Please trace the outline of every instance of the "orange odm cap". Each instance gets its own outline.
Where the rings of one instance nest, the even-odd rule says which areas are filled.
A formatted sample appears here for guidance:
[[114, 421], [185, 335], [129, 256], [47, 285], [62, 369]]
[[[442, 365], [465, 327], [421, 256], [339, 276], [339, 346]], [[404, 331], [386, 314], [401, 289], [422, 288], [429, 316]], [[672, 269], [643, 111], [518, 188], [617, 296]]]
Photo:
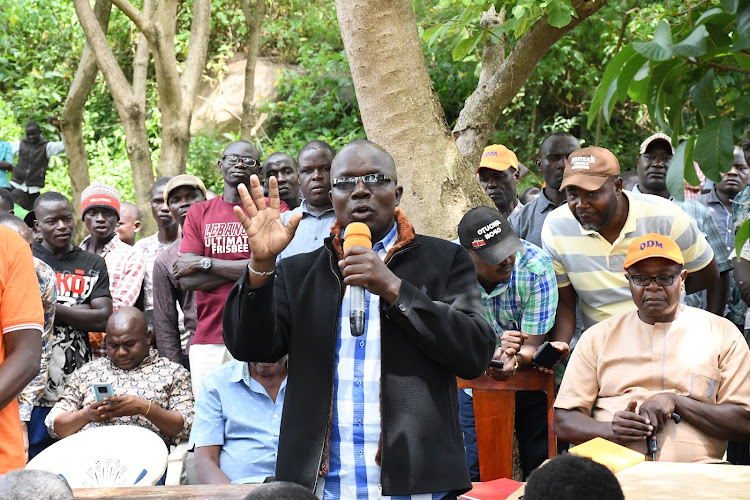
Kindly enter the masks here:
[[353, 246], [361, 246], [372, 250], [371, 232], [368, 226], [361, 222], [354, 222], [347, 225], [344, 232], [344, 239], [343, 250], [345, 254]]
[[627, 269], [634, 264], [648, 258], [653, 258], [655, 257], [668, 259], [682, 265], [684, 264], [684, 257], [678, 245], [670, 238], [661, 234], [651, 233], [635, 239], [630, 244], [623, 267], [623, 269]]

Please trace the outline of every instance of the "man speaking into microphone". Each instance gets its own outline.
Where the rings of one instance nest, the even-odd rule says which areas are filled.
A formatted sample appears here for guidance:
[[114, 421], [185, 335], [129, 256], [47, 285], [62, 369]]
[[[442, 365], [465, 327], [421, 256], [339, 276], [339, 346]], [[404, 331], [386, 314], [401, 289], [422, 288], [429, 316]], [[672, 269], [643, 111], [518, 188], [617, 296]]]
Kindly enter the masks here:
[[[262, 188], [256, 176], [250, 177], [251, 191], [239, 188], [248, 217], [235, 211], [246, 232], [252, 253], [248, 269], [229, 294], [224, 313], [224, 340], [231, 354], [239, 360], [271, 362], [289, 353], [288, 377], [275, 474], [277, 480], [297, 482], [326, 499], [374, 498], [451, 499], [470, 488], [457, 407], [456, 376], [471, 380], [486, 371], [495, 347], [495, 334], [484, 319], [473, 263], [464, 248], [443, 240], [415, 234], [410, 222], [398, 207], [402, 194], [392, 157], [378, 145], [363, 140], [351, 142], [336, 155], [331, 166], [331, 202], [337, 219], [323, 248], [276, 262], [276, 257], [293, 238], [300, 216], [293, 216], [284, 227], [279, 216], [279, 196], [274, 178], [269, 180], [269, 206], [264, 201]], [[351, 290], [355, 285], [364, 288], [364, 330], [360, 336], [351, 335]], [[352, 222], [363, 222], [371, 232], [372, 249], [359, 245], [343, 247]]]

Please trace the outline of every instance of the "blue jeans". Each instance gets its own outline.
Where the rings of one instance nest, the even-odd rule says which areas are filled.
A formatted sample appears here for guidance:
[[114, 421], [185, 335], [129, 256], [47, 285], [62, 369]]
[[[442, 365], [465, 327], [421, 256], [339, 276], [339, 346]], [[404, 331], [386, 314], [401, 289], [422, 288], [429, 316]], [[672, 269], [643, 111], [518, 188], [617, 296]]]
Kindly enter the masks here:
[[45, 407], [35, 406], [32, 411], [30, 420], [28, 424], [29, 452], [29, 460], [58, 440], [51, 437], [44, 422], [52, 407]]

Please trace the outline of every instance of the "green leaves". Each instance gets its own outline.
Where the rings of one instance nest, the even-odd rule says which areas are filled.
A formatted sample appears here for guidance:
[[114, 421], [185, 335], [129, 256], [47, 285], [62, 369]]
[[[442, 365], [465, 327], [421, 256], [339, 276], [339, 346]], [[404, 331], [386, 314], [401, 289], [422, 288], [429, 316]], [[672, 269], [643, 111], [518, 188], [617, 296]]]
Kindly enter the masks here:
[[699, 57], [705, 54], [707, 49], [706, 44], [706, 39], [709, 35], [705, 26], [701, 25], [694, 29], [692, 33], [681, 42], [673, 46], [674, 52], [683, 57]]
[[716, 104], [716, 95], [714, 89], [714, 70], [711, 69], [697, 82], [693, 90], [692, 97], [692, 104], [697, 110], [705, 114], [710, 115], [716, 114], [718, 110]]
[[733, 163], [733, 125], [731, 119], [725, 116], [709, 120], [698, 134], [695, 150], [695, 158], [705, 175], [716, 182], [721, 181], [721, 171], [728, 171]]
[[548, 23], [553, 27], [560, 28], [567, 26], [572, 20], [572, 14], [575, 14], [571, 6], [564, 6], [562, 2], [552, 0], [547, 6]]
[[635, 50], [648, 59], [654, 61], [665, 61], [671, 58], [674, 53], [672, 43], [672, 39], [671, 30], [669, 24], [666, 20], [662, 20], [657, 27], [652, 41], [646, 42], [634, 42], [632, 45]]

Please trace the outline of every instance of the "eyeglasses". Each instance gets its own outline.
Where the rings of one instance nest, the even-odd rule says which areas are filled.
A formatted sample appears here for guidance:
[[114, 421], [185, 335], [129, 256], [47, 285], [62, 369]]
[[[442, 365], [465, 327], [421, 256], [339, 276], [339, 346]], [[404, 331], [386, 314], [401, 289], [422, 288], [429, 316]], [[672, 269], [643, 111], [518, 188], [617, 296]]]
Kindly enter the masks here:
[[341, 191], [353, 191], [360, 179], [369, 189], [382, 187], [389, 182], [397, 183], [395, 178], [381, 173], [374, 173], [361, 176], [349, 177], [342, 177], [334, 178], [331, 182], [332, 187]]
[[239, 163], [243, 163], [246, 167], [255, 167], [259, 165], [259, 162], [255, 158], [247, 156], [227, 155], [222, 158], [230, 165], [235, 165]]
[[666, 287], [673, 285], [674, 282], [679, 273], [674, 275], [660, 275], [656, 276], [640, 275], [632, 275], [626, 272], [626, 277], [635, 285], [641, 287], [649, 286], [652, 281], [655, 281], [659, 286]]

